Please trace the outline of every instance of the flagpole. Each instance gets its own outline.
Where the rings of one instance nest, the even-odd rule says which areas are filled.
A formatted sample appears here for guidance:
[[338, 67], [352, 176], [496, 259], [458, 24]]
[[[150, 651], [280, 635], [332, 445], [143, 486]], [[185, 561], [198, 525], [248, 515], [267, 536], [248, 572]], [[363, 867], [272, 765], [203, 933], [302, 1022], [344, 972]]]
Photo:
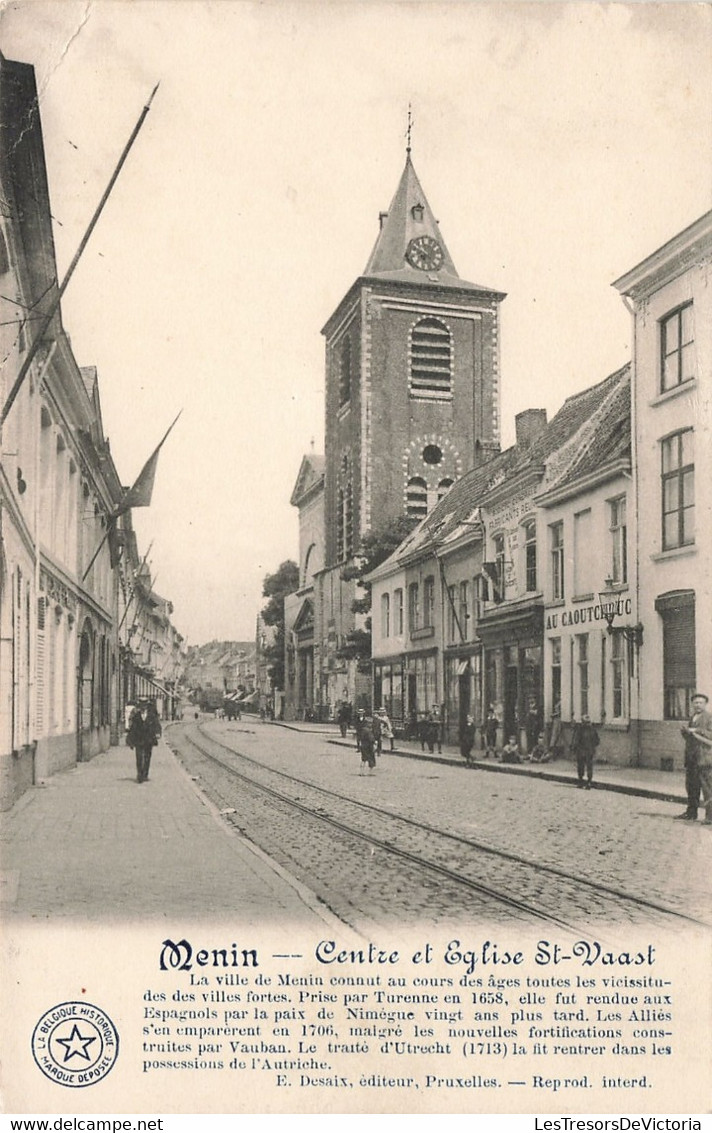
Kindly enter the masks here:
[[156, 92], [160, 84], [156, 84], [146, 104], [120, 157], [116, 167], [60, 286], [50, 306], [49, 312], [43, 318], [39, 329], [30, 346], [0, 415], [0, 430], [3, 425], [17, 396], [43, 338], [60, 304], [61, 300], [122, 168], [147, 115]]
[[106, 530], [96, 550], [81, 579], [82, 583], [84, 582], [105, 543], [109, 536], [111, 529], [111, 525], [116, 521], [111, 517], [109, 517]]

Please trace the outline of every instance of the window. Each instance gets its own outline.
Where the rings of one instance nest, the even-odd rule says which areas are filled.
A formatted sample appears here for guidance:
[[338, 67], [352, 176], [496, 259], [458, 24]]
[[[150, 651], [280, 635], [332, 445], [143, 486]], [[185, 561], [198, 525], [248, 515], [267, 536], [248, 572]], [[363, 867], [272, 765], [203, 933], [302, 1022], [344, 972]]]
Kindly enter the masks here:
[[446, 477], [439, 482], [437, 492], [437, 497], [438, 501], [442, 499], [454, 482], [453, 478]]
[[409, 629], [411, 633], [418, 629], [420, 622], [419, 583], [411, 583], [408, 589], [408, 607]]
[[620, 719], [627, 715], [625, 691], [625, 639], [623, 634], [617, 631], [611, 635], [611, 656], [610, 661], [612, 681], [612, 714], [614, 719]]
[[486, 599], [486, 580], [480, 575], [473, 578], [473, 609], [472, 613], [476, 624], [482, 616], [482, 607], [483, 603]]
[[611, 578], [614, 583], [624, 583], [628, 582], [627, 573], [627, 522], [626, 499], [624, 496], [609, 502], [610, 533], [611, 541]]
[[448, 642], [453, 643], [459, 639], [459, 634], [457, 633], [456, 618], [456, 589], [454, 585], [450, 585], [447, 589], [447, 632]]
[[429, 627], [434, 625], [434, 609], [435, 601], [434, 580], [434, 576], [429, 576], [424, 580], [423, 619], [423, 625]]
[[589, 634], [582, 634], [576, 636], [577, 648], [577, 659], [579, 682], [579, 696], [580, 716], [589, 714]]
[[404, 612], [403, 591], [401, 587], [394, 591], [394, 610], [393, 614], [394, 620], [394, 632], [396, 636], [402, 636], [404, 631]]
[[499, 534], [493, 539], [494, 548], [495, 570], [497, 593], [494, 600], [503, 600], [505, 591], [505, 543], [503, 534]]
[[551, 697], [552, 709], [560, 711], [561, 703], [561, 638], [550, 638], [551, 660]]
[[694, 519], [694, 475], [693, 430], [686, 430], [664, 439], [661, 446], [662, 462], [662, 527], [663, 551], [692, 544], [695, 540]]
[[536, 531], [536, 522], [533, 520], [524, 524], [525, 579], [526, 591], [533, 592], [537, 590], [537, 554]]
[[432, 398], [447, 398], [451, 396], [452, 368], [452, 347], [450, 331], [444, 323], [434, 318], [421, 319], [411, 330], [411, 339], [410, 386], [412, 394]]
[[561, 521], [550, 526], [551, 568], [551, 579], [552, 597], [553, 601], [563, 600], [565, 595], [564, 554], [564, 533], [563, 522]]
[[695, 378], [693, 308], [690, 302], [661, 321], [661, 390], [664, 392]]
[[386, 638], [390, 636], [390, 596], [388, 593], [384, 593], [381, 597], [381, 633], [382, 637]]
[[341, 407], [350, 400], [351, 394], [351, 341], [348, 336], [342, 343], [339, 361], [339, 403]]
[[468, 640], [469, 634], [468, 619], [469, 621], [469, 582], [466, 580], [460, 582], [459, 591], [459, 618], [462, 641]]
[[422, 518], [426, 516], [428, 511], [427, 484], [424, 478], [415, 476], [408, 481], [406, 492], [406, 515], [417, 518]]
[[592, 562], [591, 525], [591, 510], [587, 509], [574, 515], [574, 595], [579, 596], [587, 595], [592, 592], [591, 571]]
[[656, 600], [655, 608], [662, 617], [663, 645], [664, 718], [672, 720], [687, 720], [691, 712], [691, 698], [695, 690], [696, 678], [695, 595], [693, 591], [681, 591], [661, 596]]

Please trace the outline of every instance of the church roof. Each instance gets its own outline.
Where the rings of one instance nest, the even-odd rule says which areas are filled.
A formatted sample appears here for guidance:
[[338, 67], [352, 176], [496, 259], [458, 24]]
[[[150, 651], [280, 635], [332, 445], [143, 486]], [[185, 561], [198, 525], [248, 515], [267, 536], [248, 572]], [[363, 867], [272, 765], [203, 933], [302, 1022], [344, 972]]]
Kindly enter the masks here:
[[296, 482], [289, 502], [294, 506], [298, 507], [305, 502], [306, 497], [312, 493], [315, 488], [323, 486], [325, 467], [325, 457], [312, 452], [303, 456]]
[[[494, 289], [463, 281], [459, 275], [441, 234], [438, 223], [424, 193], [408, 152], [404, 169], [388, 212], [381, 215], [381, 229], [363, 274], [364, 277], [420, 284], [427, 282], [454, 288], [490, 292]], [[411, 265], [406, 255], [410, 241], [419, 237], [428, 237], [437, 241], [442, 251], [442, 263], [436, 270], [422, 270]]]

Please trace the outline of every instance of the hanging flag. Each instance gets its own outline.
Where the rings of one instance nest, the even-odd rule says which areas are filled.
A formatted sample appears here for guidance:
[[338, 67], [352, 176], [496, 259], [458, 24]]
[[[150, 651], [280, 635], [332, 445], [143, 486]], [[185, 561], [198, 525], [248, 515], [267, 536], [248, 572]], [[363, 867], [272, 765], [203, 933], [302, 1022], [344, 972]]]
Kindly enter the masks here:
[[481, 568], [481, 573], [491, 586], [492, 594], [492, 601], [499, 604], [503, 599], [503, 589], [499, 566], [497, 562], [483, 562]]
[[182, 413], [179, 413], [153, 452], [144, 465], [133, 485], [128, 489], [119, 505], [113, 512], [114, 519], [133, 508], [150, 506], [156, 473], [158, 458], [161, 448]]

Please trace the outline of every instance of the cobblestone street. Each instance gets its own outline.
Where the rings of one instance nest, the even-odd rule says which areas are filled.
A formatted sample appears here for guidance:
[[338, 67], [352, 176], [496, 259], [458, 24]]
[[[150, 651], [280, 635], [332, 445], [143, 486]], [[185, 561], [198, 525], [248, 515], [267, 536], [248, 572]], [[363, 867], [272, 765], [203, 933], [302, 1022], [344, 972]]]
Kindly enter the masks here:
[[284, 730], [249, 721], [208, 723], [207, 732], [249, 757], [309, 781], [506, 853], [559, 869], [574, 878], [586, 879], [656, 902], [702, 920], [709, 919], [711, 888], [707, 869], [710, 831], [700, 824], [678, 822], [679, 803], [609, 791], [578, 791], [572, 783], [542, 781], [513, 774], [490, 774], [483, 770], [403, 758], [384, 752], [373, 776], [362, 776], [356, 750], [330, 742], [332, 736]]

